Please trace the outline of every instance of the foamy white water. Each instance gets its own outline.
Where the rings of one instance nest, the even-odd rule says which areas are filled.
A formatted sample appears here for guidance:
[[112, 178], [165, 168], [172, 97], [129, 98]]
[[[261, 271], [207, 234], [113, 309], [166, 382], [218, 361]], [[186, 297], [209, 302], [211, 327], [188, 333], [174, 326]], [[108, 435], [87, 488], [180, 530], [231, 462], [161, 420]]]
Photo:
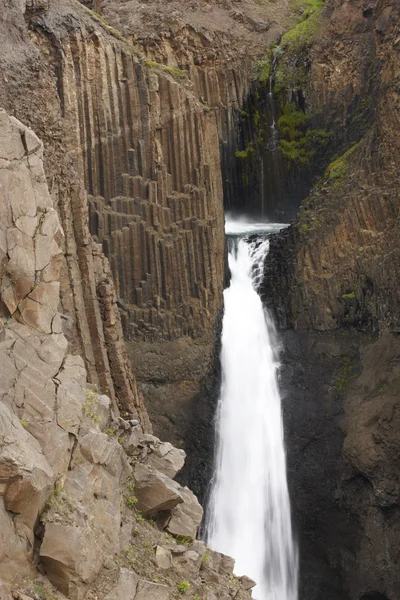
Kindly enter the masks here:
[[217, 461], [206, 526], [208, 543], [212, 548], [235, 558], [235, 575], [247, 574], [258, 583], [252, 594], [258, 600], [297, 600], [297, 581], [298, 565], [297, 550], [293, 541], [289, 496], [288, 492], [281, 405], [277, 382], [277, 361], [272, 323], [255, 289], [265, 255], [268, 250], [268, 241], [264, 240], [258, 246], [240, 239], [228, 257], [232, 276], [230, 286], [224, 291], [225, 309], [223, 323], [221, 360], [222, 366], [222, 384], [217, 419]]

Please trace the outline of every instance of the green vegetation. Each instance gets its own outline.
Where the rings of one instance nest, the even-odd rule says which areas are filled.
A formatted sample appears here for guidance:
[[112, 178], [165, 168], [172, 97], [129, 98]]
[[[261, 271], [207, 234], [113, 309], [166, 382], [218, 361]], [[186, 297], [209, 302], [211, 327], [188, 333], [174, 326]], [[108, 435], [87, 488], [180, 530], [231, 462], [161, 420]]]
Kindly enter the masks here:
[[291, 6], [294, 11], [300, 13], [297, 24], [290, 30], [283, 35], [280, 46], [285, 51], [294, 54], [299, 54], [312, 45], [320, 24], [320, 14], [324, 4], [323, 0], [292, 0]]
[[267, 58], [256, 61], [256, 79], [260, 84], [264, 85], [268, 85], [270, 77], [271, 71], [272, 62], [270, 58]]
[[349, 160], [352, 155], [360, 145], [361, 141], [360, 142], [356, 143], [340, 157], [335, 159], [327, 168], [323, 179], [330, 182], [333, 187], [337, 187], [345, 176], [348, 171], [349, 164]]
[[283, 108], [283, 112], [277, 123], [281, 138], [279, 144], [280, 149], [283, 155], [288, 161], [293, 163], [307, 165], [318, 149], [326, 144], [332, 134], [321, 129], [308, 129], [309, 116], [302, 111], [297, 109], [294, 103], [288, 103]]
[[343, 357], [340, 361], [339, 368], [337, 373], [336, 382], [337, 388], [339, 392], [344, 392], [348, 387], [353, 380], [357, 377], [356, 368], [356, 362], [355, 355], [354, 351], [350, 351], [348, 354]]
[[138, 498], [135, 497], [135, 496], [132, 496], [125, 498], [125, 502], [128, 507], [130, 508], [134, 508], [138, 502]]
[[256, 151], [254, 147], [252, 142], [248, 142], [246, 149], [242, 150], [237, 150], [235, 153], [236, 158], [238, 158], [244, 161], [248, 161], [256, 155]]
[[306, 64], [309, 50], [313, 43], [321, 22], [321, 13], [324, 5], [323, 0], [292, 0], [291, 4], [292, 10], [298, 14], [297, 22], [294, 27], [285, 33], [282, 37], [280, 44], [273, 52], [279, 57], [274, 79], [274, 92], [278, 93], [282, 93], [289, 89], [296, 90], [304, 88], [306, 84], [308, 71]]
[[204, 566], [205, 565], [210, 561], [211, 557], [211, 553], [208, 549], [203, 556], [201, 562]]
[[355, 293], [353, 290], [353, 292], [345, 294], [342, 295], [342, 299], [348, 300], [352, 300], [355, 299]]
[[186, 592], [191, 586], [190, 582], [187, 580], [183, 580], [177, 584], [177, 586], [179, 594], [185, 594]]
[[187, 77], [187, 73], [181, 69], [177, 67], [174, 67], [165, 65], [152, 61], [145, 61], [145, 66], [149, 68], [157, 68], [165, 72], [169, 73], [175, 77], [179, 79], [186, 79]]
[[26, 428], [28, 424], [26, 420], [22, 417], [21, 419], [20, 417], [20, 423], [23, 428]]
[[125, 551], [123, 551], [126, 558], [131, 565], [135, 562], [135, 551], [133, 547], [131, 546], [128, 547], [123, 550]]
[[97, 403], [98, 393], [88, 388], [85, 391], [85, 400], [83, 408], [83, 414], [91, 419], [94, 425], [99, 426], [100, 419], [95, 410]]
[[190, 545], [192, 542], [192, 538], [189, 536], [177, 536], [176, 540], [178, 541], [176, 542], [186, 545]]
[[39, 600], [58, 600], [58, 595], [55, 594], [47, 590], [40, 584], [36, 582], [33, 584], [33, 588], [37, 598], [39, 598]]
[[121, 39], [122, 37], [121, 33], [116, 29], [112, 27], [104, 17], [100, 14], [83, 5], [88, 12], [106, 29], [109, 33], [118, 39]]

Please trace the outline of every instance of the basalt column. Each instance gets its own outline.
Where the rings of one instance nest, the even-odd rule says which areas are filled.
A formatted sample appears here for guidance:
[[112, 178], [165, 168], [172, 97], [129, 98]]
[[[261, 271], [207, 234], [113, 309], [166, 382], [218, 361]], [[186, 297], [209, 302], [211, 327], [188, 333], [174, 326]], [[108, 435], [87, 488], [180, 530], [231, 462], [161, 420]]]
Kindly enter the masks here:
[[66, 115], [79, 115], [76, 124], [69, 132], [71, 153], [78, 164], [89, 194], [91, 232], [102, 245], [111, 266], [129, 355], [157, 434], [185, 447], [185, 435], [190, 417], [190, 401], [200, 393], [200, 383], [210, 367], [214, 344], [214, 328], [221, 305], [224, 274], [224, 224], [218, 136], [215, 115], [205, 111], [182, 82], [169, 73], [157, 68], [147, 67], [119, 43], [105, 42], [101, 35], [87, 38], [78, 33], [65, 42], [62, 80]]

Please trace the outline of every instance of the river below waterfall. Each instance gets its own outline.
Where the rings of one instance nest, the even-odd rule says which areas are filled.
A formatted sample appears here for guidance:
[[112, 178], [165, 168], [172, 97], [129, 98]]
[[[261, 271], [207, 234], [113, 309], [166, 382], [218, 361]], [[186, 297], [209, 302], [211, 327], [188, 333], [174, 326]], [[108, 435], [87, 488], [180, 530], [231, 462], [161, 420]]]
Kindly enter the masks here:
[[206, 526], [208, 543], [212, 548], [235, 558], [235, 575], [249, 575], [257, 584], [252, 595], [258, 600], [297, 600], [297, 580], [298, 564], [297, 549], [293, 539], [287, 479], [281, 404], [277, 381], [277, 346], [272, 320], [264, 308], [257, 292], [258, 281], [269, 243], [266, 237], [251, 241], [247, 237], [250, 233], [265, 234], [275, 232], [282, 228], [281, 224], [247, 223], [243, 221], [228, 221], [226, 229], [230, 241], [229, 262], [231, 281], [224, 293], [224, 310], [221, 353], [222, 381], [217, 417], [217, 457]]

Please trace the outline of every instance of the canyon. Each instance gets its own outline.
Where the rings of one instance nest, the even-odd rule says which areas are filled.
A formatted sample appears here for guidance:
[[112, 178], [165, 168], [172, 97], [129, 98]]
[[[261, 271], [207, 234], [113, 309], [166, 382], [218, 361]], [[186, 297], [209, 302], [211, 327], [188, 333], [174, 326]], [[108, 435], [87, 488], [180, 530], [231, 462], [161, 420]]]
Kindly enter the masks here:
[[1, 0], [0, 29], [0, 522], [0, 598], [89, 598], [156, 600], [182, 597], [221, 600], [250, 598], [251, 580], [233, 575], [233, 559], [210, 550], [196, 537], [203, 513], [208, 498], [214, 458], [214, 419], [221, 382], [220, 352], [223, 291], [229, 282], [223, 210], [292, 224], [271, 237], [259, 294], [275, 321], [281, 345], [279, 383], [281, 389], [292, 518], [300, 555], [300, 600], [400, 600], [400, 502], [399, 231], [400, 149], [399, 144], [400, 8], [398, 0], [310, 1], [232, 0], [170, 2], [127, 0]]

